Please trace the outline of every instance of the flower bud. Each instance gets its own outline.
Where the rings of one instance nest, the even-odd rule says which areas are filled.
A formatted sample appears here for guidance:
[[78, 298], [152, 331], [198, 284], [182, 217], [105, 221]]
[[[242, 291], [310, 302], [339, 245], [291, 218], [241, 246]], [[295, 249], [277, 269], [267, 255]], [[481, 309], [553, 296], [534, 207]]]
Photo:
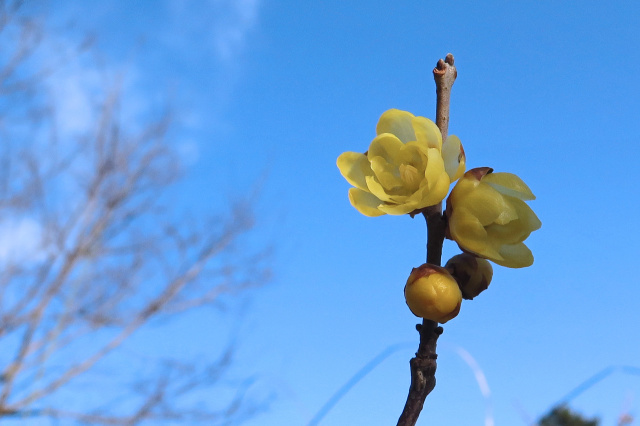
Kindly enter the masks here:
[[404, 290], [406, 302], [413, 314], [420, 317], [441, 323], [445, 323], [459, 314], [462, 299], [462, 295], [457, 283], [445, 268], [429, 264], [423, 264], [417, 268], [413, 268], [405, 286]]
[[462, 293], [464, 299], [472, 299], [483, 291], [488, 288], [492, 278], [493, 270], [490, 262], [485, 259], [479, 258], [468, 253], [463, 253], [453, 257], [446, 263], [445, 267], [457, 282]]

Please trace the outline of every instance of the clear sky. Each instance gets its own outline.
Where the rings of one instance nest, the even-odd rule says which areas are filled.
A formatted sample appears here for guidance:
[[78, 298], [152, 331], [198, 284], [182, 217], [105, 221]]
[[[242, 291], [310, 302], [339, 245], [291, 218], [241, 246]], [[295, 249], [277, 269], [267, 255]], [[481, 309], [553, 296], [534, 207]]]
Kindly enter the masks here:
[[[496, 426], [527, 425], [588, 377], [611, 365], [640, 366], [640, 282], [638, 275], [640, 193], [632, 160], [640, 155], [640, 5], [631, 1], [474, 1], [212, 0], [104, 1], [46, 2], [40, 9], [53, 18], [50, 25], [61, 40], [73, 40], [88, 30], [95, 33], [102, 63], [124, 73], [131, 109], [146, 110], [166, 101], [176, 110], [175, 142], [189, 165], [182, 198], [196, 209], [222, 209], [231, 195], [245, 193], [260, 183], [255, 244], [274, 245], [274, 281], [250, 296], [239, 326], [237, 373], [258, 375], [261, 391], [276, 394], [269, 410], [247, 423], [253, 426], [305, 425], [336, 390], [371, 359], [391, 345], [406, 343], [355, 386], [326, 417], [322, 425], [388, 425], [397, 422], [409, 385], [408, 361], [417, 348], [416, 319], [404, 304], [403, 287], [410, 270], [425, 260], [425, 225], [418, 217], [363, 217], [347, 202], [348, 183], [340, 175], [334, 162], [342, 151], [365, 151], [375, 133], [376, 120], [385, 109], [397, 108], [434, 118], [435, 94], [431, 72], [437, 60], [452, 51], [459, 72], [452, 94], [450, 132], [462, 138], [469, 168], [483, 166], [520, 175], [539, 198], [530, 204], [544, 225], [526, 241], [536, 257], [532, 267], [516, 271], [496, 266], [491, 288], [473, 301], [463, 303], [460, 315], [445, 325], [440, 341], [436, 389], [428, 398], [419, 424], [445, 426], [484, 425], [485, 403], [472, 371], [456, 350], [461, 347], [473, 357], [487, 378]], [[640, 418], [640, 378], [617, 372], [571, 401], [572, 406], [611, 425], [625, 408]], [[92, 85], [93, 65], [79, 64], [64, 87], [67, 94], [80, 84]], [[459, 251], [451, 241], [445, 243], [444, 261]], [[199, 198], [202, 189], [217, 189], [219, 199]], [[199, 343], [198, 328], [182, 324]], [[61, 25], [74, 19], [75, 28]]]

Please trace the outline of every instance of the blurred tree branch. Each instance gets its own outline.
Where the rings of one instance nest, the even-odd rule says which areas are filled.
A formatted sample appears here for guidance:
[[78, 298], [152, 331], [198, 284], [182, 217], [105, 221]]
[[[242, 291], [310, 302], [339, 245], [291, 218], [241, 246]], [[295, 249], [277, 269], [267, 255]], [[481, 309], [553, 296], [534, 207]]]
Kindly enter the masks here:
[[[173, 206], [166, 192], [181, 174], [168, 135], [171, 123], [170, 114], [162, 113], [133, 130], [122, 117], [122, 106], [126, 99], [117, 87], [105, 93], [87, 130], [71, 137], [56, 127], [55, 106], [42, 86], [55, 70], [36, 60], [45, 33], [39, 25], [19, 13], [20, 2], [0, 1], [0, 39], [14, 50], [0, 56], [0, 213], [0, 223], [30, 223], [33, 233], [11, 241], [6, 256], [0, 248], [0, 341], [3, 347], [0, 357], [0, 418], [52, 417], [94, 424], [131, 425], [149, 421], [198, 421], [213, 424], [241, 418], [258, 409], [244, 400], [249, 383], [241, 384], [225, 408], [190, 407], [178, 401], [189, 392], [218, 384], [230, 362], [232, 346], [213, 364], [200, 369], [196, 364], [171, 362], [131, 390], [134, 396], [120, 412], [112, 407], [85, 406], [78, 410], [62, 409], [55, 399], [62, 392], [73, 389], [80, 379], [122, 346], [133, 334], [157, 318], [169, 319], [203, 306], [219, 303], [221, 296], [240, 292], [263, 284], [269, 277], [264, 250], [249, 254], [238, 252], [244, 235], [252, 228], [251, 195], [233, 205], [228, 214], [219, 218], [185, 220]], [[21, 252], [14, 247], [29, 246]]]

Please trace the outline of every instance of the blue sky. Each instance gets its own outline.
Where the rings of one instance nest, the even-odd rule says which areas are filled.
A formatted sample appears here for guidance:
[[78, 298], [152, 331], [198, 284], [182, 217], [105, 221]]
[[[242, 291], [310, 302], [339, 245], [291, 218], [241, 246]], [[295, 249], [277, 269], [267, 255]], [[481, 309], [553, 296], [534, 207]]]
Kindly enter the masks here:
[[[527, 425], [589, 376], [610, 365], [640, 365], [638, 254], [638, 189], [631, 160], [640, 154], [640, 49], [640, 7], [632, 1], [482, 1], [369, 1], [365, 6], [346, 1], [238, 0], [130, 2], [118, 0], [42, 4], [60, 43], [72, 42], [89, 30], [97, 35], [96, 49], [108, 72], [123, 73], [131, 117], [139, 117], [167, 102], [177, 112], [172, 136], [189, 168], [179, 199], [194, 209], [222, 209], [229, 198], [260, 185], [254, 245], [271, 244], [274, 248], [274, 282], [251, 295], [240, 325], [228, 325], [241, 331], [236, 374], [257, 373], [262, 388], [278, 395], [269, 410], [248, 425], [303, 425], [348, 378], [389, 345], [408, 343], [384, 361], [339, 402], [322, 424], [393, 425], [401, 411], [409, 384], [408, 361], [417, 347], [416, 319], [405, 306], [402, 290], [410, 269], [424, 262], [425, 228], [422, 220], [405, 217], [364, 218], [347, 201], [348, 186], [334, 164], [342, 151], [365, 151], [374, 135], [377, 119], [385, 109], [397, 108], [434, 118], [435, 94], [431, 71], [437, 60], [452, 51], [459, 72], [452, 94], [450, 132], [462, 138], [469, 167], [488, 166], [520, 175], [539, 198], [531, 204], [544, 225], [526, 241], [537, 259], [532, 267], [515, 271], [497, 266], [490, 289], [471, 302], [464, 302], [460, 315], [447, 324], [439, 345], [438, 381], [418, 424], [448, 425], [484, 425], [485, 402], [470, 368], [460, 356], [457, 347], [471, 354], [486, 376], [496, 425]], [[574, 407], [611, 425], [624, 409], [640, 417], [640, 378], [616, 373], [571, 402]], [[100, 85], [94, 65], [78, 64], [65, 82], [64, 94], [78, 93], [69, 111], [82, 110], [83, 92]], [[458, 252], [454, 243], [445, 242], [444, 260]], [[199, 330], [186, 322], [183, 326], [197, 340]], [[199, 196], [213, 189], [213, 198]], [[70, 29], [61, 23], [75, 21]]]

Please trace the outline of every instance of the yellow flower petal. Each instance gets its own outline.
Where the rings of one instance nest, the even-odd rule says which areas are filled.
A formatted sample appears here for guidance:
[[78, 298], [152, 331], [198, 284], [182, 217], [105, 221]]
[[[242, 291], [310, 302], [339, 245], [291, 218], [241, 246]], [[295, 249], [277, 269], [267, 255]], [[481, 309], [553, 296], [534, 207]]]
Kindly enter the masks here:
[[448, 176], [445, 171], [443, 162], [439, 151], [434, 148], [429, 148], [425, 173], [425, 184], [413, 197], [408, 200], [411, 202], [415, 202], [420, 206], [417, 208], [422, 208], [435, 205], [443, 200], [449, 191], [450, 183]]
[[487, 244], [491, 244], [498, 248], [502, 244], [515, 244], [522, 241], [527, 237], [523, 234], [525, 229], [519, 221], [513, 221], [505, 225], [501, 225], [494, 223], [484, 227], [487, 234]]
[[487, 226], [499, 220], [503, 224], [508, 222], [517, 218], [517, 213], [514, 207], [507, 203], [502, 195], [488, 185], [483, 185], [482, 181], [474, 190], [465, 195], [465, 207], [468, 211], [479, 219], [483, 226]]
[[435, 182], [437, 178], [446, 173], [442, 157], [437, 149], [429, 148], [427, 154], [427, 166], [425, 170], [425, 177], [427, 180], [427, 182]]
[[370, 162], [373, 157], [381, 157], [389, 163], [394, 164], [399, 152], [404, 145], [394, 134], [384, 133], [374, 138], [370, 145], [367, 156]]
[[415, 210], [417, 210], [417, 207], [413, 205], [405, 203], [403, 204], [386, 204], [386, 203], [379, 206], [379, 210], [387, 214], [394, 215], [402, 215], [410, 213]]
[[466, 164], [466, 157], [460, 139], [454, 135], [450, 135], [443, 144], [442, 151], [442, 155], [447, 173], [450, 178], [451, 184], [464, 175]]
[[447, 175], [443, 173], [436, 178], [434, 183], [430, 181], [428, 185], [425, 185], [416, 192], [408, 201], [417, 203], [421, 208], [435, 205], [442, 201], [446, 196], [449, 189], [450, 183]]
[[534, 260], [531, 250], [523, 243], [517, 243], [519, 244], [507, 245], [502, 245], [500, 248], [500, 253], [505, 260], [495, 260], [496, 263], [503, 266], [514, 268], [519, 268], [531, 266]]
[[449, 231], [455, 241], [465, 250], [493, 260], [497, 258], [502, 260], [502, 257], [497, 250], [487, 243], [488, 237], [487, 232], [485, 228], [476, 217], [464, 209], [458, 209], [455, 215], [450, 217], [449, 224]]
[[380, 200], [370, 193], [357, 188], [351, 188], [349, 191], [349, 199], [353, 207], [357, 209], [361, 213], [366, 216], [373, 217], [384, 215], [385, 213], [379, 210], [378, 207], [381, 203]]
[[519, 177], [514, 174], [500, 172], [502, 173], [490, 173], [483, 177], [482, 182], [489, 184], [500, 193], [512, 196], [524, 200], [533, 200], [536, 198], [530, 189]]
[[524, 221], [519, 218], [504, 224], [494, 223], [485, 227], [489, 236], [488, 239], [492, 241], [497, 245], [504, 244], [515, 244], [523, 241], [530, 235], [533, 230], [526, 221]]
[[525, 238], [532, 232], [541, 228], [541, 222], [533, 210], [523, 201], [517, 198], [513, 197], [505, 196], [505, 199], [515, 207], [518, 216], [518, 220], [522, 222], [527, 231]]
[[429, 148], [422, 143], [415, 141], [405, 144], [398, 154], [395, 165], [406, 164], [411, 165], [423, 173], [427, 165], [428, 153]]
[[403, 185], [402, 179], [397, 174], [398, 167], [393, 164], [390, 164], [380, 156], [371, 158], [370, 163], [370, 167], [378, 181], [382, 185], [386, 192], [392, 192]]
[[[450, 184], [448, 177], [444, 171], [444, 166], [439, 152], [434, 148], [428, 148], [428, 158], [426, 162], [425, 179], [421, 181], [420, 187], [403, 201], [410, 206], [409, 212], [434, 205], [440, 202], [446, 197]], [[385, 207], [386, 211], [402, 211], [408, 209], [392, 209]], [[403, 214], [401, 213], [389, 213], [392, 214]]]
[[394, 135], [403, 143], [416, 140], [416, 136], [412, 125], [412, 121], [414, 115], [406, 111], [395, 109], [390, 109], [383, 113], [378, 122], [376, 129], [376, 134], [380, 135], [385, 133], [389, 133]]
[[450, 186], [450, 182], [447, 175], [444, 173], [442, 173], [433, 185], [429, 184], [429, 193], [427, 197], [423, 197], [423, 201], [427, 206], [434, 205], [440, 202], [445, 199], [449, 190]]
[[442, 146], [442, 136], [440, 130], [434, 122], [424, 117], [414, 117], [412, 120], [412, 126], [418, 142], [425, 143], [430, 148], [434, 148], [441, 152]]
[[337, 161], [337, 165], [343, 177], [352, 185], [358, 188], [365, 190], [367, 189], [366, 181], [365, 177], [373, 175], [368, 159], [364, 154], [355, 152], [345, 152], [338, 157]]
[[535, 214], [528, 205], [522, 201], [514, 197], [509, 197], [509, 203], [513, 205], [516, 211], [517, 218], [504, 224], [495, 223], [488, 226], [486, 228], [490, 240], [505, 244], [515, 244], [523, 241], [535, 230], [541, 228], [541, 223]]
[[384, 202], [388, 202], [391, 201], [390, 196], [382, 185], [378, 181], [375, 176], [367, 176], [366, 179], [367, 185], [369, 192], [375, 196], [380, 200]]

